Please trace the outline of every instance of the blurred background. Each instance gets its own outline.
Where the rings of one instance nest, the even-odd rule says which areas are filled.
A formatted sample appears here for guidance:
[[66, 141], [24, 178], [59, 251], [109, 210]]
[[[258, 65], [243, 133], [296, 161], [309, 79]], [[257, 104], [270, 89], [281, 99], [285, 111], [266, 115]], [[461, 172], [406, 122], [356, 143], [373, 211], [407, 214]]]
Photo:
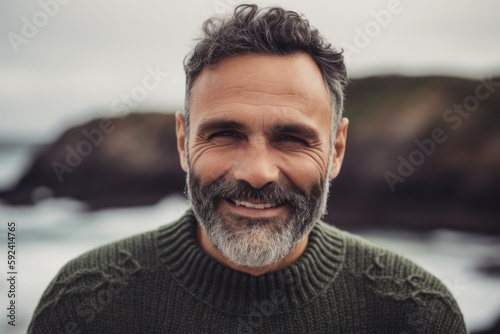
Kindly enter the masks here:
[[[64, 262], [96, 246], [166, 224], [180, 216], [188, 206], [183, 194], [184, 178], [176, 153], [173, 112], [183, 109], [184, 85], [183, 58], [194, 44], [203, 21], [212, 15], [226, 13], [244, 1], [230, 0], [179, 1], [57, 0], [23, 1], [6, 0], [0, 3], [0, 245], [1, 276], [7, 276], [6, 242], [7, 222], [16, 221], [18, 289], [16, 327], [8, 326], [2, 311], [0, 329], [1, 333], [24, 333], [41, 294]], [[351, 83], [347, 91], [346, 116], [351, 120], [346, 158], [339, 178], [332, 185], [327, 222], [362, 235], [406, 255], [443, 280], [457, 300], [472, 333], [500, 333], [500, 65], [500, 2], [492, 0], [474, 1], [387, 0], [381, 1], [257, 1], [262, 5], [280, 5], [305, 15], [335, 47], [343, 47]], [[0, 278], [0, 302], [7, 305], [7, 284]], [[408, 320], [427, 322], [425, 318]]]

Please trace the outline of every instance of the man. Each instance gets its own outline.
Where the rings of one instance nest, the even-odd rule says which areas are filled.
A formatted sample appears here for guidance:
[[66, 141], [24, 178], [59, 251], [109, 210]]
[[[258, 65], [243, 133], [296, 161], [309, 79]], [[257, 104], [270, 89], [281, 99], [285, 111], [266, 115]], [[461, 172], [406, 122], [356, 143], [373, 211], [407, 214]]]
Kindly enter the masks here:
[[441, 282], [418, 266], [400, 256], [319, 221], [325, 212], [330, 182], [338, 176], [344, 155], [348, 123], [342, 116], [344, 87], [347, 81], [342, 55], [329, 46], [307, 21], [295, 13], [276, 8], [259, 10], [256, 6], [239, 6], [231, 18], [204, 22], [204, 35], [185, 62], [187, 80], [185, 113], [176, 115], [177, 138], [181, 164], [187, 175], [187, 191], [192, 207], [180, 220], [152, 231], [96, 249], [68, 263], [49, 286], [35, 312], [30, 329], [34, 333], [466, 333], [463, 318], [453, 298]]

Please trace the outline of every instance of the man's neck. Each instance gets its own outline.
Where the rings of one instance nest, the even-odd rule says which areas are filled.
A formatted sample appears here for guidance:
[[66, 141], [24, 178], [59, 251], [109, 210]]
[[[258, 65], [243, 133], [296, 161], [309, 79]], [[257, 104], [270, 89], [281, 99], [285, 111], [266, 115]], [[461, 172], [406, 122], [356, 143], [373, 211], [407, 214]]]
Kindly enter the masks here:
[[208, 238], [205, 231], [198, 225], [196, 231], [196, 240], [203, 251], [219, 262], [235, 270], [255, 276], [260, 276], [266, 273], [282, 269], [289, 266], [298, 260], [304, 252], [307, 246], [309, 240], [309, 236], [304, 237], [292, 251], [292, 252], [280, 261], [264, 267], [254, 268], [237, 265], [226, 258], [218, 251]]

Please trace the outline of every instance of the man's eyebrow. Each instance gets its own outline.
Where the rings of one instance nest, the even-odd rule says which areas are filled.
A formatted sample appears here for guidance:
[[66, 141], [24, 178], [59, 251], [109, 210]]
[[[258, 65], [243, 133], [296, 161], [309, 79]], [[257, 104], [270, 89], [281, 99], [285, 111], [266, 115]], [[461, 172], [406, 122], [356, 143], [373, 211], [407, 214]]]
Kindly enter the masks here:
[[246, 126], [241, 123], [235, 121], [220, 119], [214, 119], [212, 120], [203, 121], [198, 128], [198, 133], [208, 133], [219, 130], [244, 130]]
[[317, 131], [312, 127], [304, 124], [299, 124], [294, 123], [290, 124], [283, 124], [274, 126], [271, 130], [275, 133], [285, 133], [294, 135], [298, 135], [300, 137], [314, 141], [319, 140], [319, 135]]

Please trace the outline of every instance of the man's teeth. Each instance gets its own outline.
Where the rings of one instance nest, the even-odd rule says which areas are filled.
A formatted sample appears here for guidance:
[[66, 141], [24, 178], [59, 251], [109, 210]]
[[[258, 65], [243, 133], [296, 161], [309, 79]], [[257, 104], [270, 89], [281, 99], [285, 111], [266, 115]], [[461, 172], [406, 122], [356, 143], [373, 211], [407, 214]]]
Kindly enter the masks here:
[[261, 209], [265, 209], [273, 207], [277, 206], [275, 205], [277, 204], [264, 203], [258, 204], [254, 204], [246, 201], [234, 200], [233, 201], [234, 203], [239, 206], [244, 206], [248, 208]]

